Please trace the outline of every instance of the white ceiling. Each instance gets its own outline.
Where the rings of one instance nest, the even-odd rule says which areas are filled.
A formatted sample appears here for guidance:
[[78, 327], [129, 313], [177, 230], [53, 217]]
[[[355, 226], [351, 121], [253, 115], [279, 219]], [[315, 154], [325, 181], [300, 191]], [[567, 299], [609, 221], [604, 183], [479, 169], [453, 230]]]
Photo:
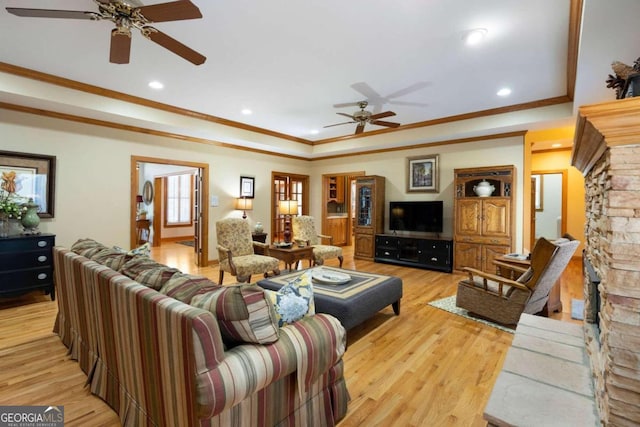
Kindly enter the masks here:
[[[353, 113], [358, 107], [334, 108], [334, 104], [357, 102], [368, 98], [371, 112], [394, 110], [396, 116], [383, 119], [408, 125], [446, 117], [567, 96], [567, 68], [570, 0], [429, 0], [404, 0], [397, 2], [379, 0], [269, 1], [231, 1], [193, 0], [203, 14], [203, 19], [153, 24], [155, 27], [208, 57], [202, 66], [195, 66], [134, 32], [129, 65], [119, 65], [108, 63], [110, 22], [40, 18], [23, 18], [8, 14], [3, 7], [18, 7], [97, 11], [97, 6], [89, 0], [5, 0], [0, 15], [0, 61], [38, 71], [315, 142], [353, 134], [355, 124], [326, 128], [322, 126], [348, 121], [336, 112]], [[631, 64], [638, 55], [640, 3], [636, 0], [584, 0], [584, 14], [575, 91], [575, 105], [615, 99], [614, 92], [604, 86], [613, 59]], [[522, 115], [507, 125], [488, 124], [471, 128], [464, 136], [574, 124], [575, 107], [555, 110], [539, 115]], [[8, 83], [0, 87], [0, 101], [48, 108], [88, 117], [102, 118], [98, 107], [87, 108], [67, 100], [25, 95], [11, 90]], [[277, 150], [268, 144], [260, 144], [247, 135], [223, 136], [176, 127], [159, 118], [146, 118], [144, 126], [243, 145], [257, 144], [258, 149]], [[489, 30], [482, 44], [469, 48], [461, 40], [466, 31], [480, 27]], [[422, 137], [402, 128], [394, 138], [396, 145], [417, 143]], [[102, 115], [118, 122], [136, 124], [134, 114]], [[160, 80], [166, 87], [159, 92], [146, 86], [152, 80]], [[501, 87], [511, 87], [512, 95], [504, 99], [495, 95]], [[385, 128], [367, 124], [365, 132]], [[253, 115], [242, 115], [244, 107], [253, 110]], [[158, 0], [146, 0], [145, 5], [163, 3]]]

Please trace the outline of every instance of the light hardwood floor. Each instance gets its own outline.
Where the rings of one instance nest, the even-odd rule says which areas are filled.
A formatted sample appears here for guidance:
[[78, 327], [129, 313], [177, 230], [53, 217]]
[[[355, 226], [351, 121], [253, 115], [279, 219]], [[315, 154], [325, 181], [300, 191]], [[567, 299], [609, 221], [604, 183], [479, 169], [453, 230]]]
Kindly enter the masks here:
[[[429, 306], [429, 301], [455, 294], [457, 282], [465, 276], [363, 261], [353, 259], [352, 248], [346, 247], [343, 268], [359, 270], [397, 276], [403, 278], [403, 296], [400, 316], [395, 316], [391, 307], [385, 308], [368, 321], [348, 332], [348, 349], [344, 357], [346, 378], [351, 398], [347, 415], [339, 426], [485, 426], [482, 413], [513, 336], [507, 333]], [[104, 402], [89, 393], [84, 385], [86, 378], [76, 363], [66, 355], [66, 349], [52, 330], [57, 309], [57, 304], [39, 292], [18, 298], [0, 300], [0, 405], [64, 405], [66, 426], [119, 426], [118, 417]], [[176, 267], [185, 272], [204, 275], [217, 282], [218, 270], [216, 266], [198, 268], [194, 266], [192, 248], [174, 243], [169, 243], [153, 249], [152, 257], [160, 262]], [[582, 297], [581, 260], [574, 259], [561, 279], [563, 312], [554, 314], [553, 318], [576, 322], [570, 318], [570, 300]], [[233, 277], [226, 275], [224, 284], [234, 283]], [[336, 261], [328, 261], [327, 265], [338, 266]]]

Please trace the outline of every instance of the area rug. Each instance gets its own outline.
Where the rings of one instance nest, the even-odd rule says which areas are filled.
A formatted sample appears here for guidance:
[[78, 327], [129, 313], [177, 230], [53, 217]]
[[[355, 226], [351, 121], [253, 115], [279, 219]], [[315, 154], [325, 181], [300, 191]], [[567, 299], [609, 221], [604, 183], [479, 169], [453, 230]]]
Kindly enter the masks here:
[[193, 241], [195, 240], [187, 240], [183, 241], [177, 241], [176, 243], [192, 247], [194, 247], [195, 242]]
[[466, 318], [501, 330], [510, 333], [514, 333], [514, 329], [509, 328], [489, 321], [471, 316], [468, 314], [467, 310], [457, 307], [455, 303], [456, 301], [456, 295], [429, 302], [428, 304], [432, 306], [443, 310]]
[[572, 299], [571, 304], [571, 318], [574, 319], [580, 320], [584, 320], [584, 300], [576, 299]]

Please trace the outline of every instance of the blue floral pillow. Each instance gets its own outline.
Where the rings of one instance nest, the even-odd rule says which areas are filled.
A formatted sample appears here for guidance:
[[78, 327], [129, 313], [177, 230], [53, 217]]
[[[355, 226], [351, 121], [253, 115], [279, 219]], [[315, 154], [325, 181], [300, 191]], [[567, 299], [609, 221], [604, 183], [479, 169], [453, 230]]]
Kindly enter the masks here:
[[313, 288], [311, 274], [308, 269], [302, 275], [286, 284], [279, 291], [273, 291], [265, 290], [274, 307], [279, 327], [298, 321], [306, 315], [315, 315], [315, 306], [313, 296]]

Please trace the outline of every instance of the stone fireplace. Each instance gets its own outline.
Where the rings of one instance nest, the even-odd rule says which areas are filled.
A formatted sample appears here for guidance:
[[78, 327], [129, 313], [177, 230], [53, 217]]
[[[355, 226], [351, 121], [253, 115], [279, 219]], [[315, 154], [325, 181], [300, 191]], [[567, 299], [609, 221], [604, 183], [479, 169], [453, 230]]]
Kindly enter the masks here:
[[594, 378], [595, 395], [602, 423], [613, 426], [640, 425], [640, 97], [580, 107], [571, 163], [584, 173], [586, 196], [585, 258], [585, 339]]

